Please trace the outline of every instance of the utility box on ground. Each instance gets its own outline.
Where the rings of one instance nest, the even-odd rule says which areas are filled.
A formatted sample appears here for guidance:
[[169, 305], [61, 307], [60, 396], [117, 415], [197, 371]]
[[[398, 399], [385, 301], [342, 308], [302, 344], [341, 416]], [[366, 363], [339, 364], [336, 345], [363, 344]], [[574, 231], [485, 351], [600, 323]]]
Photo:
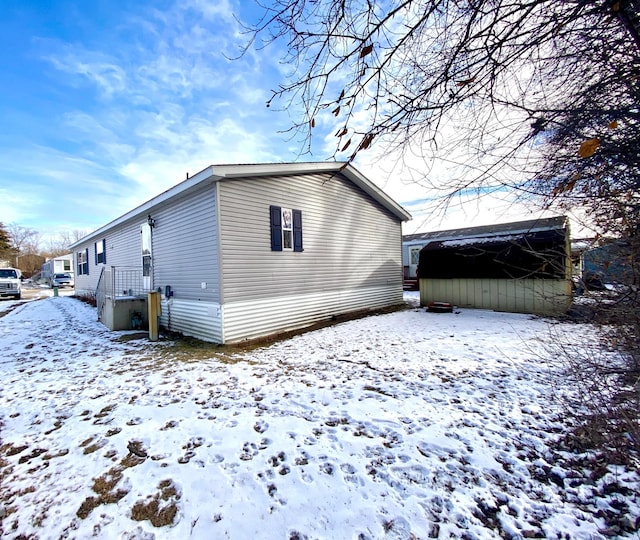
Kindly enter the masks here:
[[148, 328], [148, 318], [147, 301], [146, 297], [119, 297], [114, 300], [109, 300], [104, 304], [101, 322], [111, 330], [139, 330]]

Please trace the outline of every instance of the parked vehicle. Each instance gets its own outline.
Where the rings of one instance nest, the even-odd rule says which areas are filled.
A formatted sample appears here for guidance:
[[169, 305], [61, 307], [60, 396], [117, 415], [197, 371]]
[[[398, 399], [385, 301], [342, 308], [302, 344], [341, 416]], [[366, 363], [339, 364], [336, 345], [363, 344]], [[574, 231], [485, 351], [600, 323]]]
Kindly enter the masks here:
[[14, 268], [0, 268], [0, 297], [13, 297], [16, 299], [21, 299], [21, 270]]
[[42, 266], [39, 275], [39, 281], [49, 287], [53, 287], [53, 279], [55, 274], [68, 274], [73, 278], [74, 275], [73, 270], [73, 254], [67, 254], [47, 260]]
[[69, 273], [55, 273], [51, 279], [51, 286], [52, 288], [56, 287], [60, 288], [65, 287], [69, 287], [74, 288], [74, 280], [73, 276]]

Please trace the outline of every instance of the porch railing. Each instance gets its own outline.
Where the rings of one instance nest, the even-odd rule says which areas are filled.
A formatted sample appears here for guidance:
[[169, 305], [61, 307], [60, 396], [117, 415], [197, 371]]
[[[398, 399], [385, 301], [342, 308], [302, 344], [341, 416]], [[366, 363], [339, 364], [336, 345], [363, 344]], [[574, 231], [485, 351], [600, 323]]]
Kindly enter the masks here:
[[101, 319], [105, 303], [110, 301], [115, 303], [119, 298], [132, 297], [138, 297], [146, 294], [152, 290], [143, 277], [143, 271], [141, 267], [127, 267], [105, 266], [102, 270], [96, 289], [96, 303], [98, 319]]

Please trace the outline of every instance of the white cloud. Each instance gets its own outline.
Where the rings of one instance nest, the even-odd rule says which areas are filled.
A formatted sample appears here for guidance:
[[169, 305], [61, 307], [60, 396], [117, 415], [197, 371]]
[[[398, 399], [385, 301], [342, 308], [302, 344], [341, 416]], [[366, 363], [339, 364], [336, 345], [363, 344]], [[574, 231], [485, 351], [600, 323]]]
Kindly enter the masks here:
[[50, 120], [60, 125], [54, 136], [65, 151], [43, 146], [25, 149], [20, 152], [31, 157], [27, 173], [38, 179], [38, 188], [28, 207], [34, 211], [27, 214], [22, 208], [14, 220], [23, 223], [29, 216], [53, 214], [49, 200], [56, 187], [63, 187], [65, 194], [60, 213], [74, 215], [80, 229], [100, 225], [183, 180], [187, 171], [192, 174], [213, 163], [280, 161], [290, 153], [278, 133], [278, 115], [266, 109], [265, 68], [272, 70], [278, 65], [276, 56], [265, 63], [264, 58], [249, 54], [233, 62], [224, 57], [221, 49], [236, 55], [246, 38], [233, 15], [231, 2], [177, 1], [167, 11], [151, 10], [144, 15], [123, 13], [122, 23], [114, 31], [118, 40], [111, 43], [68, 43], [51, 39], [37, 41], [47, 51], [41, 56], [60, 73], [56, 82], [80, 93], [76, 108], [61, 110], [59, 118]]
[[234, 27], [238, 26], [234, 15], [234, 8], [229, 0], [185, 0], [180, 3], [180, 7], [192, 9], [200, 13], [205, 19], [210, 21], [215, 20], [223, 20], [226, 24], [230, 24]]
[[0, 216], [2, 216], [0, 222], [5, 225], [9, 223], [18, 223], [22, 225], [26, 222], [28, 222], [37, 217], [36, 211], [38, 199], [37, 195], [34, 197], [28, 192], [11, 187], [12, 188], [0, 188]]
[[105, 53], [87, 50], [82, 46], [49, 42], [43, 43], [44, 47], [57, 49], [58, 51], [44, 56], [55, 68], [69, 75], [74, 75], [87, 80], [95, 85], [103, 97], [110, 98], [124, 90], [127, 85], [127, 76], [125, 71], [118, 63], [117, 59]]
[[128, 162], [121, 165], [118, 170], [121, 175], [128, 178], [139, 187], [128, 197], [129, 205], [125, 210], [136, 206], [185, 179], [187, 173], [192, 175], [212, 164], [229, 163], [246, 163], [279, 161], [272, 151], [270, 138], [261, 133], [230, 118], [225, 118], [214, 124], [198, 117], [186, 122], [179, 131], [174, 131], [163, 125], [148, 135], [153, 138], [153, 144], [147, 144]]

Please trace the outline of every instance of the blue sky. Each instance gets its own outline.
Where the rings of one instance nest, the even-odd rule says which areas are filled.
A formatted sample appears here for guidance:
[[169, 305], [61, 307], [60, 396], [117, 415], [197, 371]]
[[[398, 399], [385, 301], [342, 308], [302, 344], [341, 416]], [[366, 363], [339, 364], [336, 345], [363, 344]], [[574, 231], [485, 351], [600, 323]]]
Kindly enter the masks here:
[[[335, 126], [319, 127], [313, 155], [300, 158], [301, 142], [284, 133], [296, 111], [278, 111], [264, 106], [288, 67], [279, 63], [281, 54], [275, 46], [260, 52], [252, 51], [233, 61], [248, 38], [238, 21], [254, 22], [260, 11], [248, 0], [136, 0], [48, 1], [3, 0], [0, 38], [0, 221], [35, 228], [45, 236], [67, 231], [95, 229], [205, 167], [215, 163], [279, 162], [328, 159], [332, 150], [325, 137]], [[433, 198], [421, 186], [394, 173], [394, 163], [374, 162], [371, 155], [362, 154], [355, 165], [419, 218], [404, 229], [408, 232], [491, 222], [497, 217], [484, 207], [450, 208], [447, 215], [457, 219], [424, 220], [421, 201]]]
[[57, 0], [28, 2], [5, 0], [0, 25], [0, 57], [2, 77], [0, 92], [0, 221], [51, 231], [70, 229], [93, 229], [182, 180], [188, 171], [192, 174], [212, 163], [283, 161], [295, 160], [299, 145], [277, 132], [288, 127], [288, 115], [267, 109], [265, 105], [280, 70], [275, 55], [250, 53], [230, 62], [246, 39], [233, 14], [249, 20], [256, 14], [233, 2], [100, 0], [88, 2]]

